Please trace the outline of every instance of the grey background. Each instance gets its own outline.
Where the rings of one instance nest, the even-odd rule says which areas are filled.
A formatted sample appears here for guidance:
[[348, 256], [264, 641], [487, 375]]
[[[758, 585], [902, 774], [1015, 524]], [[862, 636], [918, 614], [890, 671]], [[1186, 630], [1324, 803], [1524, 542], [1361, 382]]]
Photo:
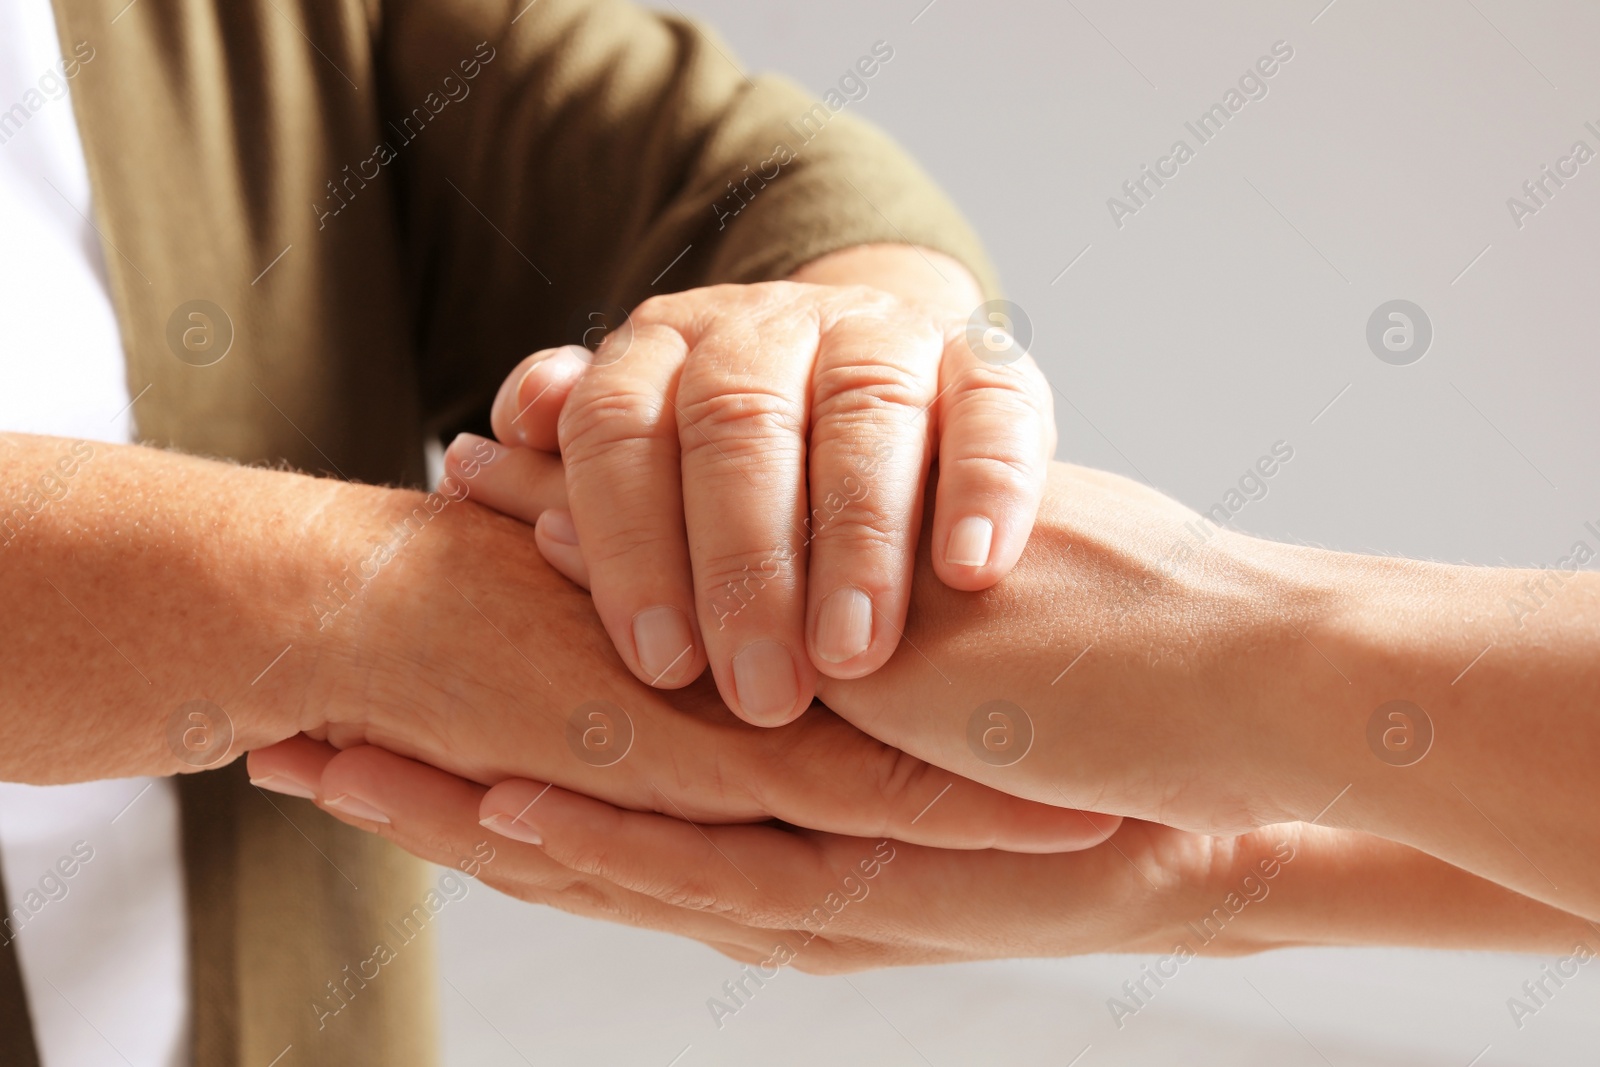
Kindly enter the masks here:
[[[1505, 204], [1527, 180], [1600, 125], [1599, 10], [1581, 2], [1315, 0], [1226, 4], [924, 0], [682, 0], [681, 9], [713, 23], [749, 67], [784, 72], [820, 94], [880, 38], [896, 52], [851, 109], [897, 135], [955, 197], [987, 238], [1010, 294], [1032, 317], [1035, 354], [1059, 389], [1060, 457], [1138, 477], [1200, 509], [1212, 506], [1276, 440], [1290, 441], [1296, 455], [1235, 521], [1252, 533], [1349, 549], [1489, 564], [1552, 565], [1600, 514], [1596, 461], [1595, 240], [1600, 231], [1600, 159], [1589, 164], [1519, 231]], [[1544, 961], [1534, 957], [1363, 950], [1300, 950], [1191, 964], [1119, 1033], [1105, 1001], [1145, 961], [1129, 957], [981, 964], [823, 979], [785, 972], [719, 1033], [704, 1004], [738, 968], [699, 945], [529, 908], [480, 888], [444, 913], [443, 999], [450, 1064], [506, 1064], [713, 1064], [957, 1064], [1502, 1065], [1593, 1062], [1600, 1033], [1600, 967], [1588, 966], [1519, 1031], [1505, 1003]], [[1105, 202], [1169, 145], [1278, 39], [1296, 53], [1245, 108], [1119, 231]], [[1365, 344], [1366, 321], [1377, 305], [1403, 297], [1427, 310], [1436, 334], [1425, 359], [1401, 368], [1378, 361]]]

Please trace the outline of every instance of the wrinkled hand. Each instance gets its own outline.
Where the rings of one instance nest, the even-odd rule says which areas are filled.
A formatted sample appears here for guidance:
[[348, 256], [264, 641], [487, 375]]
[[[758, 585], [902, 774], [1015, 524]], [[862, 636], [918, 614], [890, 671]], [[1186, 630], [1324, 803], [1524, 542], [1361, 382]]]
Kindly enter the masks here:
[[[493, 407], [493, 425], [500, 443], [517, 446], [480, 485], [480, 500], [537, 526], [540, 546], [554, 565], [591, 588], [597, 610], [625, 663], [640, 680], [666, 689], [687, 685], [709, 664], [727, 706], [752, 723], [777, 726], [799, 716], [810, 703], [819, 677], [854, 678], [873, 672], [894, 654], [904, 628], [929, 463], [940, 459], [931, 535], [935, 571], [953, 589], [987, 589], [1011, 570], [1027, 540], [1056, 438], [1048, 388], [1033, 361], [1009, 337], [969, 339], [967, 320], [872, 289], [776, 282], [712, 287], [650, 299], [593, 354], [578, 346], [534, 353], [508, 377]], [[466, 435], [447, 452], [447, 472], [459, 473], [494, 446]]]
[[[1304, 550], [1223, 531], [1181, 504], [1140, 483], [1104, 472], [1053, 462], [1030, 543], [1009, 579], [983, 592], [955, 591], [939, 580], [931, 543], [920, 549], [904, 643], [884, 667], [859, 679], [822, 679], [818, 692], [830, 711], [887, 744], [1002, 791], [1040, 801], [1140, 818], [1207, 833], [1233, 833], [1317, 813], [1346, 782], [1322, 782], [1310, 769], [1292, 782], [1300, 796], [1284, 791], [1285, 754], [1305, 751], [1310, 723], [1283, 711], [1294, 699], [1288, 666], [1316, 653], [1298, 635], [1327, 594], [1297, 571]], [[526, 481], [528, 499], [559, 497], [562, 475], [553, 465]], [[497, 504], [502, 483], [479, 474], [488, 499]]]
[[[340, 748], [370, 743], [486, 785], [514, 777], [539, 778], [628, 808], [711, 822], [745, 822], [775, 818], [807, 827], [963, 848], [1001, 847], [1040, 852], [1086, 847], [1113, 831], [1118, 821], [1022, 800], [967, 782], [868, 737], [822, 710], [780, 728], [764, 730], [743, 723], [725, 708], [708, 680], [672, 693], [649, 688], [624, 671], [586, 596], [543, 562], [527, 526], [468, 501], [444, 506], [329, 623], [325, 681], [302, 726]], [[282, 745], [250, 754], [251, 775], [285, 791], [309, 792], [311, 784], [276, 759]], [[404, 495], [368, 489], [374, 499], [390, 500]], [[343, 797], [347, 811], [361, 802]]]

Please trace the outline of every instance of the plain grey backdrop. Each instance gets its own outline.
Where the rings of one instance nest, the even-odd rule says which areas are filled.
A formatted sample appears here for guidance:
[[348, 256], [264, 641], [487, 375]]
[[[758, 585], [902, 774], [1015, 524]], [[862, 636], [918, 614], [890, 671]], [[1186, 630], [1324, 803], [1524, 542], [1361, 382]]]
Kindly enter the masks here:
[[[1251, 533], [1351, 550], [1480, 563], [1549, 567], [1600, 518], [1595, 349], [1600, 163], [1558, 164], [1580, 139], [1598, 151], [1600, 10], [1587, 3], [1496, 0], [1149, 3], [937, 0], [681, 0], [678, 9], [717, 28], [732, 53], [752, 69], [782, 72], [821, 95], [880, 40], [895, 53], [849, 110], [884, 127], [917, 155], [976, 223], [1033, 330], [1032, 350], [1056, 386], [1061, 458], [1137, 477], [1202, 510], [1217, 504], [1258, 456], [1285, 440], [1295, 455], [1234, 520]], [[699, 945], [532, 908], [479, 887], [445, 913], [442, 995], [451, 1065], [933, 1064], [1104, 1065], [1186, 1064], [1488, 1067], [1594, 1062], [1600, 1045], [1600, 965], [1586, 967], [1519, 1029], [1506, 1004], [1546, 961], [1536, 957], [1376, 950], [1289, 950], [1246, 959], [1192, 962], [1119, 1031], [1105, 1003], [1145, 960], [1127, 957], [988, 963], [820, 979], [786, 971], [719, 1031], [705, 1005], [738, 966]], [[1167, 152], [1192, 123], [1280, 40], [1294, 50], [1255, 98], [1119, 226], [1106, 202]], [[1405, 366], [1379, 360], [1366, 340], [1369, 316], [1397, 298], [1420, 306], [1434, 330], [1427, 353]], [[1538, 206], [1521, 189], [1547, 166], [1578, 170]], [[1512, 214], [1511, 196], [1539, 210]]]

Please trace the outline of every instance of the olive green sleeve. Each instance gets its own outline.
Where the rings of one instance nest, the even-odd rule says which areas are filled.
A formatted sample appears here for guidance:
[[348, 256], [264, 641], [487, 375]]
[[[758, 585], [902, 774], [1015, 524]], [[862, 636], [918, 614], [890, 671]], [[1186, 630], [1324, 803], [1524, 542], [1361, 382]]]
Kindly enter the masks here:
[[399, 154], [414, 185], [405, 207], [425, 317], [424, 396], [448, 396], [455, 414], [486, 401], [511, 363], [535, 348], [579, 340], [602, 306], [629, 308], [651, 295], [718, 282], [751, 282], [778, 278], [829, 251], [872, 242], [913, 243], [944, 252], [966, 264], [989, 292], [996, 288], [983, 249], [956, 209], [923, 172], [886, 137], [852, 115], [841, 96], [819, 103], [784, 79], [746, 76], [710, 29], [616, 0], [515, 0], [509, 5], [434, 2], [387, 7], [381, 28], [390, 114], [405, 114], [452, 75], [459, 96]]

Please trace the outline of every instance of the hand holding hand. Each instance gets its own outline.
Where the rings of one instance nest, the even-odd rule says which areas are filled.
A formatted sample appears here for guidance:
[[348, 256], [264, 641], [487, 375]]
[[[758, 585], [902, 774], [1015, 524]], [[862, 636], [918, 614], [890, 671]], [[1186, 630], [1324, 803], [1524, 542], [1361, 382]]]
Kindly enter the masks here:
[[[965, 848], [1001, 847], [1042, 852], [1086, 847], [1113, 831], [1118, 821], [1020, 799], [964, 781], [873, 740], [830, 713], [812, 714], [778, 729], [755, 729], [728, 712], [708, 680], [672, 693], [652, 689], [625, 673], [587, 598], [542, 561], [526, 526], [466, 500], [445, 506], [384, 567], [381, 575], [329, 622], [317, 700], [303, 710], [301, 728], [342, 748], [371, 743], [486, 785], [516, 776], [554, 782], [625, 807], [715, 823], [777, 819], [809, 827]], [[274, 762], [279, 746], [251, 753], [251, 774], [284, 791], [309, 793], [312, 785], [291, 763]], [[393, 491], [351, 488], [367, 508], [393, 505]]]
[[[725, 702], [746, 721], [775, 726], [797, 717], [810, 702], [818, 677], [856, 678], [878, 669], [895, 652], [904, 628], [926, 479], [934, 456], [941, 462], [932, 527], [934, 570], [957, 590], [987, 589], [1011, 569], [1026, 543], [1055, 439], [1049, 389], [1026, 352], [973, 346], [964, 319], [872, 289], [779, 282], [696, 290], [648, 300], [592, 354], [575, 347], [535, 353], [510, 375], [494, 405], [493, 424], [501, 443], [561, 454], [566, 480], [555, 457], [516, 450], [477, 482], [480, 500], [537, 526], [541, 548], [554, 565], [593, 590], [595, 605], [623, 660], [640, 680], [666, 689], [686, 685], [709, 663]], [[460, 472], [488, 443], [464, 437], [447, 454], [447, 471]]]
[[[296, 755], [324, 795], [355, 791], [380, 801], [392, 818], [376, 830], [400, 846], [441, 864], [468, 863], [480, 880], [513, 896], [578, 914], [690, 936], [750, 966], [735, 981], [770, 980], [788, 965], [809, 973], [841, 973], [874, 967], [1127, 951], [1156, 957], [1127, 964], [1127, 983], [1107, 990], [1112, 1022], [1136, 1014], [1197, 955], [1234, 955], [1286, 946], [1375, 944], [1566, 953], [1593, 933], [1585, 922], [1403, 845], [1351, 831], [1282, 823], [1239, 836], [1213, 837], [1130, 819], [1094, 849], [1055, 855], [943, 850], [891, 840], [752, 826], [694, 827], [674, 818], [625, 810], [536, 781], [508, 781], [488, 789], [372, 747], [336, 751], [303, 740]], [[741, 1007], [716, 988], [707, 1006], [715, 1015]]]
[[877, 836], [849, 836], [764, 826], [694, 826], [675, 817], [633, 812], [537, 781], [511, 780], [489, 789], [368, 745], [342, 751], [301, 738], [275, 752], [262, 766], [290, 764], [324, 796], [359, 794], [385, 810], [387, 821], [379, 826], [333, 807], [334, 816], [378, 833], [423, 858], [453, 866], [491, 850], [493, 858], [473, 872], [482, 882], [520, 899], [591, 917], [690, 936], [747, 963], [823, 974], [882, 966], [1110, 951], [1168, 951], [1186, 920], [1258, 846], [1188, 834], [1145, 823], [1125, 823], [1112, 841], [1086, 851], [1034, 857], [999, 851], [947, 851]]

